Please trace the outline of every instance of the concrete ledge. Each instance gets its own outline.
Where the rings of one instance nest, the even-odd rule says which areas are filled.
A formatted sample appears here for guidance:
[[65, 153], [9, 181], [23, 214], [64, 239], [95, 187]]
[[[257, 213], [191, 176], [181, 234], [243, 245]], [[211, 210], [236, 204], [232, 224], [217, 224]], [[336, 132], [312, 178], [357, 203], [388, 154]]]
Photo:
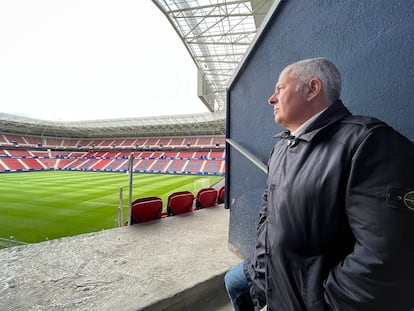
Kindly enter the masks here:
[[224, 291], [223, 276], [226, 271], [240, 261], [239, 257], [229, 250], [228, 243], [229, 211], [220, 206], [193, 212], [185, 215], [166, 218], [158, 221], [44, 242], [25, 246], [20, 246], [0, 251], [0, 310], [100, 310], [189, 310], [190, 306], [211, 296], [215, 291]]

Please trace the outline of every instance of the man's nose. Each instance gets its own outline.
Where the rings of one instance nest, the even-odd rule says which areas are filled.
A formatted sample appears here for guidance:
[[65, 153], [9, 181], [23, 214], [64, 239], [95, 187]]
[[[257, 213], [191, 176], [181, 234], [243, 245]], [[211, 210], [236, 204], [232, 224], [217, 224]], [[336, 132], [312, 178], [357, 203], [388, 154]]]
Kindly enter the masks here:
[[277, 100], [277, 97], [275, 92], [274, 94], [272, 94], [268, 100], [268, 104], [272, 105], [276, 104]]

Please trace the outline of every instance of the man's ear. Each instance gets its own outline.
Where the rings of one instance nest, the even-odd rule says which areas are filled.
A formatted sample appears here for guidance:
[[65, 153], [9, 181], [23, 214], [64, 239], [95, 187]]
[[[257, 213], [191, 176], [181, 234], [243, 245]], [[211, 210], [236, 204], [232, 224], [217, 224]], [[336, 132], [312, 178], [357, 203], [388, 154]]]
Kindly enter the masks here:
[[307, 98], [308, 100], [312, 100], [320, 94], [322, 93], [322, 81], [318, 78], [312, 78], [308, 83], [308, 91]]

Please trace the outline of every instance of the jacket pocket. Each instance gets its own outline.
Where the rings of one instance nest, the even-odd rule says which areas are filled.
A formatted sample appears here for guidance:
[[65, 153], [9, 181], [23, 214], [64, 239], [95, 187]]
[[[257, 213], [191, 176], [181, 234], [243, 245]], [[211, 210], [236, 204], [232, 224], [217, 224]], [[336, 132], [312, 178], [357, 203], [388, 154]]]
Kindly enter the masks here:
[[307, 310], [314, 310], [316, 311], [325, 310], [326, 306], [324, 298], [323, 279], [323, 271], [322, 269], [324, 260], [322, 256], [315, 256], [311, 257], [299, 258], [295, 260], [293, 265], [296, 272], [296, 281], [300, 289], [302, 298]]

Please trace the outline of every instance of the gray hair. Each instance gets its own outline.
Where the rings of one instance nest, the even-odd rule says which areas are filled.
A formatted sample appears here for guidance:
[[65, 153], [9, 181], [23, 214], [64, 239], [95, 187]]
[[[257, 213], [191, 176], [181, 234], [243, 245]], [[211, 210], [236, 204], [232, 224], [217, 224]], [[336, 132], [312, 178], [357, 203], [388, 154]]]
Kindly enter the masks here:
[[317, 77], [322, 81], [323, 89], [326, 98], [332, 103], [339, 99], [341, 91], [341, 77], [338, 69], [332, 62], [327, 59], [319, 56], [318, 58], [306, 59], [292, 64], [285, 68], [289, 70], [288, 75], [293, 78], [298, 82], [297, 86], [297, 90], [301, 90], [311, 79]]

